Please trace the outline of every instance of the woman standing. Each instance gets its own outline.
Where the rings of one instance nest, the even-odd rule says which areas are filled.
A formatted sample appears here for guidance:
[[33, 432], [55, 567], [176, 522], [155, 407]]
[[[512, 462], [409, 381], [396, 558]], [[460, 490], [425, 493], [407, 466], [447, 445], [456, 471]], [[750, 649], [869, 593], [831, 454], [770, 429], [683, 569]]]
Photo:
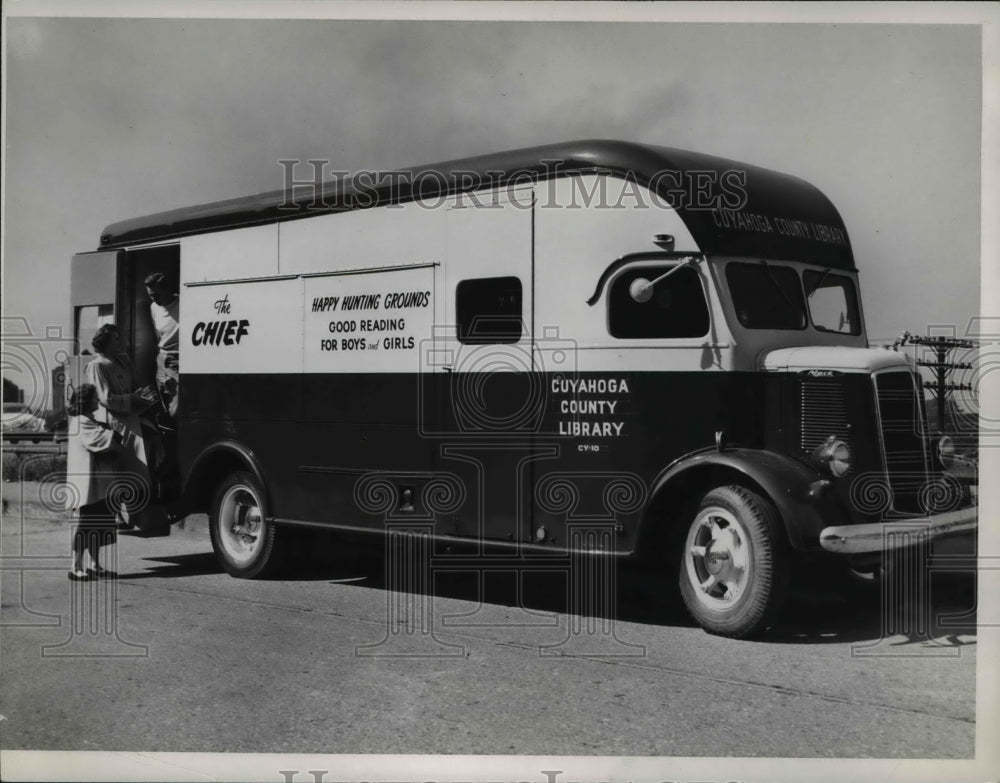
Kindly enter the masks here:
[[99, 557], [101, 547], [116, 544], [115, 512], [109, 503], [109, 495], [119, 477], [117, 470], [117, 456], [124, 451], [124, 439], [107, 424], [94, 418], [98, 408], [98, 396], [95, 386], [83, 383], [71, 396], [67, 408], [68, 414], [75, 418], [67, 448], [67, 483], [72, 489], [67, 494], [67, 508], [77, 515], [72, 536], [72, 568], [67, 576], [74, 581], [85, 581], [112, 573], [101, 567]]
[[[130, 474], [143, 485], [142, 496], [149, 498], [150, 480], [146, 446], [138, 413], [154, 403], [155, 398], [150, 390], [135, 391], [134, 374], [131, 362], [121, 350], [119, 331], [114, 324], [105, 324], [99, 328], [92, 340], [92, 345], [97, 357], [86, 366], [87, 381], [95, 387], [98, 400], [106, 412], [106, 423], [122, 438], [124, 449], [119, 459], [119, 471]], [[124, 527], [131, 527], [133, 523], [131, 519]]]

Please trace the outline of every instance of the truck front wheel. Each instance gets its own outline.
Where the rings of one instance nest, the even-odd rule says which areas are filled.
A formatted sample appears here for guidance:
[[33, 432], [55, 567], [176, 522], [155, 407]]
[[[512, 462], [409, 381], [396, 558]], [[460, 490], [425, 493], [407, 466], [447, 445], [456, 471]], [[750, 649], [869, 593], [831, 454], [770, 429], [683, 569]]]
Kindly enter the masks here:
[[273, 522], [269, 521], [263, 499], [264, 495], [254, 475], [243, 471], [231, 473], [222, 483], [215, 494], [210, 512], [209, 524], [211, 541], [218, 560], [226, 572], [239, 578], [254, 578], [273, 574], [281, 565], [279, 532]]
[[687, 610], [698, 624], [711, 633], [729, 637], [743, 638], [760, 632], [773, 622], [784, 603], [788, 585], [788, 553], [778, 513], [771, 501], [739, 485], [715, 488], [704, 496], [691, 522], [680, 554], [679, 569], [680, 591]]

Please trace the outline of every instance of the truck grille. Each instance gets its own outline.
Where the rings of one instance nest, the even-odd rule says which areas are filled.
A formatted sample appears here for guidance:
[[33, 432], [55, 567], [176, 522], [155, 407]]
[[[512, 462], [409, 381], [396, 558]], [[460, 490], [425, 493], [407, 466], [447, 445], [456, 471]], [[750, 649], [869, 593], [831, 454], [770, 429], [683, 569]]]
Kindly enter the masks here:
[[907, 371], [878, 372], [874, 377], [877, 406], [880, 420], [881, 442], [889, 484], [894, 496], [894, 507], [898, 510], [909, 511], [919, 508], [919, 493], [925, 482], [927, 469], [925, 445], [921, 430], [922, 418], [918, 393], [911, 373]]
[[850, 448], [852, 445], [843, 384], [840, 378], [811, 378], [801, 380], [800, 429], [800, 446], [804, 452], [810, 453], [823, 443], [831, 435], [845, 442]]

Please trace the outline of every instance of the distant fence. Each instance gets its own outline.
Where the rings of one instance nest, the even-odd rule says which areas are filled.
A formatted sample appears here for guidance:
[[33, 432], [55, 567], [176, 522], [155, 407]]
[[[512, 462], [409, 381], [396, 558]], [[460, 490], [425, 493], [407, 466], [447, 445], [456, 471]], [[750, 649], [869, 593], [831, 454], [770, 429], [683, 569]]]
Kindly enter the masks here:
[[64, 455], [67, 450], [67, 442], [66, 435], [61, 433], [39, 432], [24, 432], [20, 433], [4, 433], [0, 442], [0, 450], [6, 454], [41, 454]]

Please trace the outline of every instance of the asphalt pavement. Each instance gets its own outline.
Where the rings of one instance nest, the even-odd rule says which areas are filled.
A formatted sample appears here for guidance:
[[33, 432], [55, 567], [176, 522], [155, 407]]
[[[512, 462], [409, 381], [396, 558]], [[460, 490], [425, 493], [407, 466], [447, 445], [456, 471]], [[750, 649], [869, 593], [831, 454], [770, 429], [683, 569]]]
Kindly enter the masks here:
[[273, 752], [929, 758], [968, 758], [974, 753], [976, 648], [974, 597], [962, 584], [934, 583], [928, 623], [888, 629], [877, 598], [859, 607], [825, 591], [797, 594], [780, 624], [755, 642], [709, 636], [690, 621], [657, 577], [616, 565], [617, 600], [596, 615], [583, 616], [566, 596], [568, 575], [556, 568], [518, 578], [513, 568], [484, 571], [459, 563], [415, 577], [427, 590], [399, 590], [380, 550], [321, 535], [308, 545], [308, 562], [279, 579], [237, 580], [222, 572], [212, 553], [204, 517], [192, 517], [165, 539], [120, 536], [106, 563], [120, 574], [116, 580], [78, 584], [68, 581], [68, 528], [62, 516], [45, 510], [34, 486], [4, 485], [2, 613], [0, 617], [0, 745], [1, 749]]

